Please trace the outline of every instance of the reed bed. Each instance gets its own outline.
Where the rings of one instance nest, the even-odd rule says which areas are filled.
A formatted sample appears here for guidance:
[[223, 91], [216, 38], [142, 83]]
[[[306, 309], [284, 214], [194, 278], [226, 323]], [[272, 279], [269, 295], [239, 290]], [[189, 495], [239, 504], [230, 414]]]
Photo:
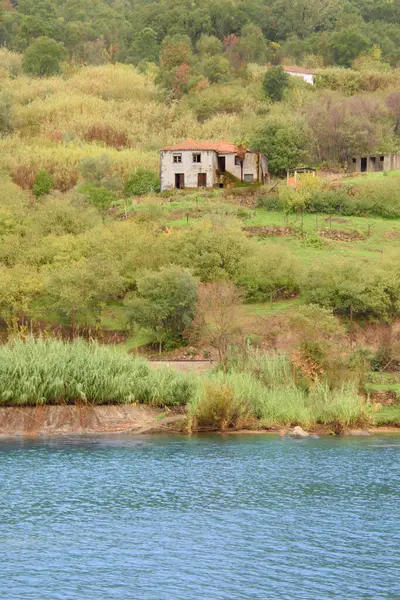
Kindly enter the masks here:
[[254, 355], [250, 362], [253, 369], [258, 368], [258, 373], [231, 369], [227, 374], [220, 371], [201, 376], [189, 373], [178, 373], [170, 369], [153, 370], [145, 359], [128, 355], [120, 349], [79, 340], [72, 343], [53, 340], [28, 338], [27, 340], [17, 339], [0, 347], [0, 406], [19, 406], [84, 403], [99, 404], [140, 403], [158, 407], [186, 405], [191, 428], [206, 427], [224, 429], [231, 427], [256, 426], [268, 428], [298, 425], [309, 427], [318, 424], [330, 425], [338, 433], [345, 427], [368, 423], [372, 417], [372, 407], [360, 397], [352, 386], [346, 385], [332, 391], [325, 385], [316, 385], [308, 392], [297, 388], [292, 377], [288, 359], [283, 355]]
[[25, 341], [18, 339], [0, 347], [0, 405], [6, 406], [13, 405], [72, 404], [78, 402], [98, 404], [142, 403], [154, 406], [168, 406], [185, 404], [195, 393], [198, 384], [196, 379], [190, 378], [187, 374], [170, 371], [153, 371], [145, 359], [137, 357], [132, 357], [119, 349], [93, 343], [89, 344], [79, 340], [73, 343], [51, 340], [29, 338]]

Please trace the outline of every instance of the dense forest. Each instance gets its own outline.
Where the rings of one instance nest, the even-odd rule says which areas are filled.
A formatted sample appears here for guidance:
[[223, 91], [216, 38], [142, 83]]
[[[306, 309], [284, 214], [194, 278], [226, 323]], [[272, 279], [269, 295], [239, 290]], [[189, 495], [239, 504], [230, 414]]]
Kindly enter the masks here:
[[[396, 0], [222, 0], [216, 3], [209, 0], [45, 0], [38, 2], [34, 0], [1, 0], [0, 43], [17, 52], [23, 52], [37, 38], [45, 36], [62, 44], [69, 58], [89, 64], [97, 63], [106, 52], [109, 59], [127, 63], [158, 62], [167, 42], [177, 36], [186, 36], [189, 44], [201, 55], [207, 45], [216, 55], [224, 48], [239, 67], [244, 61], [276, 63], [287, 57], [320, 66], [325, 65], [349, 66], [358, 55], [377, 45], [381, 48], [383, 61], [395, 67], [400, 60], [400, 2]], [[204, 35], [213, 37], [205, 40]]]

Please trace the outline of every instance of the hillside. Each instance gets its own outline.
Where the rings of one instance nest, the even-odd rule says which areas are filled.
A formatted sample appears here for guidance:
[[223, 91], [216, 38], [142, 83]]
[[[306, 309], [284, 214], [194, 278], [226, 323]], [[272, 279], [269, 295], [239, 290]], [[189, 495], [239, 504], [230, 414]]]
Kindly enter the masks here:
[[[268, 28], [273, 16], [289, 10], [283, 1], [269, 5], [266, 22], [246, 14], [267, 14], [265, 5], [232, 3], [242, 16], [223, 24], [212, 5], [196, 4], [204, 19], [196, 28], [173, 12], [171, 3], [154, 3], [136, 4], [134, 8], [88, 3], [80, 16], [71, 3], [41, 3], [41, 30], [30, 2], [3, 3], [0, 58], [0, 313], [3, 339], [30, 333], [69, 338], [80, 336], [123, 345], [128, 350], [146, 347], [148, 353], [167, 352], [175, 356], [215, 357], [225, 365], [232, 359], [231, 351], [245, 353], [247, 348], [286, 352], [308, 385], [322, 377], [333, 386], [353, 378], [364, 392], [366, 382], [395, 397], [399, 364], [397, 321], [400, 315], [400, 275], [399, 268], [400, 198], [398, 172], [345, 177], [347, 159], [365, 153], [396, 153], [400, 151], [400, 100], [397, 55], [386, 38], [395, 42], [398, 28], [396, 12], [380, 11], [379, 18], [362, 3], [327, 2], [314, 3], [335, 12], [322, 24], [308, 22], [306, 31], [286, 29], [278, 18], [275, 33]], [[159, 194], [159, 149], [189, 137], [204, 140], [226, 140], [249, 145], [266, 153], [272, 178], [270, 186]], [[298, 63], [314, 69], [315, 86], [284, 74], [277, 94], [265, 81], [283, 73], [273, 63]], [[320, 177], [302, 179], [298, 190], [290, 190], [282, 178], [287, 168], [301, 164], [317, 167]], [[155, 27], [153, 56], [140, 55], [140, 35], [153, 36], [148, 27]], [[389, 384], [367, 374], [381, 370], [395, 373]], [[317, 49], [317, 40], [329, 41], [330, 56]], [[349, 53], [346, 43], [362, 35], [364, 40]], [[65, 31], [76, 36], [69, 50]], [[334, 51], [334, 40], [342, 39], [341, 53]], [[350, 17], [355, 38], [346, 32]]]

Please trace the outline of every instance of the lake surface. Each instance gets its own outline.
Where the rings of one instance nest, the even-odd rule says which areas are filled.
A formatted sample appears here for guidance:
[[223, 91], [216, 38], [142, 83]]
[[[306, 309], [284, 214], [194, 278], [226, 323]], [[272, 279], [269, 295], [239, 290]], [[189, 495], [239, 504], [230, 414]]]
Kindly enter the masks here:
[[367, 438], [327, 438], [294, 442], [274, 436], [239, 435], [223, 436], [177, 437], [173, 436], [48, 439], [37, 441], [0, 441], [0, 600], [229, 600], [272, 599], [317, 600], [400, 599], [400, 436], [379, 436]]

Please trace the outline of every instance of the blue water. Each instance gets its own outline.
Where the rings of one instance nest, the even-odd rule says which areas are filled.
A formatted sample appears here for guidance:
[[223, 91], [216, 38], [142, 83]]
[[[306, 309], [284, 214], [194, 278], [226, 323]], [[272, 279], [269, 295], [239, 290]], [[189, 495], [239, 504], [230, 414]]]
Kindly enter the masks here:
[[400, 599], [400, 436], [292, 441], [272, 436], [247, 436], [79, 438], [0, 442], [0, 600], [15, 600], [152, 600], [349, 599]]

